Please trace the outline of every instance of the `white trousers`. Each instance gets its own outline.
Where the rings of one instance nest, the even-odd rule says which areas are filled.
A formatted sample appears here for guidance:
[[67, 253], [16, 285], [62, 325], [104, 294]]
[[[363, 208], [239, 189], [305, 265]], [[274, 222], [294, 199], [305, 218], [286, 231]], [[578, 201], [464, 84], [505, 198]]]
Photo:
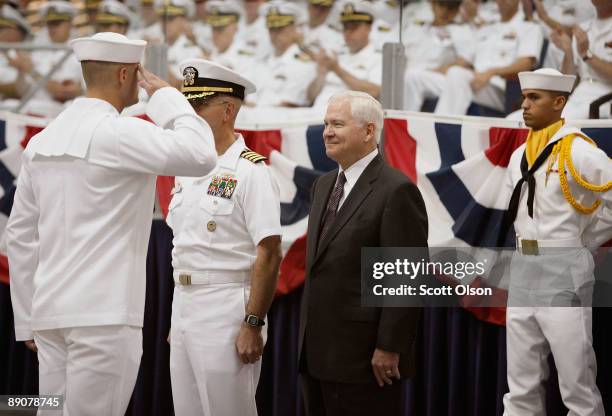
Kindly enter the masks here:
[[[172, 310], [170, 369], [175, 416], [257, 416], [255, 395], [261, 369], [261, 361], [251, 364], [243, 364], [236, 351], [235, 342], [244, 317], [250, 289], [241, 283], [227, 283], [229, 284], [175, 286]], [[261, 332], [266, 340], [266, 325]]]
[[142, 353], [142, 328], [123, 325], [109, 325], [105, 326], [77, 327], [38, 331], [34, 331], [34, 339], [38, 348], [39, 374], [39, 393], [65, 396], [63, 411], [39, 411], [38, 415], [89, 416], [123, 416], [129, 403], [136, 381]]
[[498, 110], [503, 112], [505, 105], [505, 88], [502, 88], [503, 84], [503, 80], [493, 78], [491, 82], [476, 93], [473, 92], [470, 84], [474, 77], [474, 72], [468, 69], [457, 66], [453, 66], [447, 71], [437, 105], [435, 111], [436, 114], [447, 115], [465, 115], [472, 102]]
[[596, 361], [592, 343], [592, 309], [588, 307], [508, 307], [506, 320], [507, 342], [507, 372], [509, 391], [504, 397], [504, 416], [546, 416], [544, 382], [548, 378], [549, 372], [547, 361], [548, 355], [552, 352], [558, 373], [560, 391], [565, 406], [569, 409], [568, 416], [604, 416], [604, 411], [601, 396], [596, 384]]
[[425, 99], [436, 98], [441, 94], [444, 86], [445, 78], [444, 74], [432, 71], [415, 69], [406, 71], [405, 78], [404, 109], [408, 111], [420, 111]]

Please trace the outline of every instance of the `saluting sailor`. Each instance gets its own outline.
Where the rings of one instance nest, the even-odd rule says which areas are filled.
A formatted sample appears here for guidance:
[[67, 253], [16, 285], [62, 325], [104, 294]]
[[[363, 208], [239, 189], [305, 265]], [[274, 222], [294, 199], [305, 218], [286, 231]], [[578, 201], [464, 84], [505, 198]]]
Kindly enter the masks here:
[[513, 223], [516, 232], [517, 252], [512, 261], [506, 324], [507, 332], [507, 371], [509, 391], [504, 398], [505, 416], [540, 415], [546, 413], [542, 384], [548, 377], [547, 356], [552, 352], [558, 371], [561, 396], [570, 415], [599, 416], [604, 414], [601, 396], [596, 385], [596, 361], [593, 349], [591, 300], [594, 282], [592, 255], [586, 247], [589, 231], [599, 214], [607, 216], [607, 221], [601, 222], [599, 232], [604, 241], [612, 237], [610, 214], [612, 203], [612, 161], [583, 132], [565, 122], [560, 116], [575, 82], [575, 76], [562, 74], [552, 68], [518, 73], [524, 99], [522, 106], [525, 123], [530, 129], [526, 142], [513, 153], [508, 168], [508, 190], [513, 191], [503, 228], [505, 232]]
[[[64, 414], [81, 416], [124, 415], [135, 384], [141, 358], [146, 276], [145, 263], [151, 225], [157, 175], [205, 175], [215, 167], [217, 160], [210, 129], [178, 91], [139, 66], [146, 44], [145, 40], [128, 40], [124, 35], [105, 32], [72, 41], [72, 48], [83, 69], [88, 95], [77, 99], [30, 141], [24, 152], [11, 214], [6, 228], [8, 255], [11, 272], [11, 296], [17, 340], [38, 351], [40, 394], [65, 395]], [[150, 96], [146, 113], [157, 125], [137, 118], [119, 116], [123, 109], [138, 102], [138, 72], [143, 78], [140, 83]]]
[[174, 233], [172, 259], [176, 284], [172, 308], [170, 369], [175, 412], [177, 416], [213, 415], [217, 416], [256, 415], [255, 394], [261, 367], [260, 361], [266, 336], [265, 317], [273, 299], [281, 256], [281, 237], [279, 189], [262, 156], [248, 149], [241, 135], [234, 132], [235, 119], [246, 95], [255, 91], [255, 85], [237, 73], [210, 61], [194, 59], [181, 62], [184, 79], [183, 92], [195, 110], [211, 126], [219, 159], [217, 168], [212, 174], [199, 178], [177, 178], [167, 220]]

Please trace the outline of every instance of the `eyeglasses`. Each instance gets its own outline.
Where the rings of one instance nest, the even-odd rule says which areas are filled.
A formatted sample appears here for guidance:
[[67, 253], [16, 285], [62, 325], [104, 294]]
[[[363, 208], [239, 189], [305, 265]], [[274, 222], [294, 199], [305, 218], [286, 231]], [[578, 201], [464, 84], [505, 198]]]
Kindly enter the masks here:
[[229, 104], [229, 101], [224, 101], [226, 100], [221, 101], [217, 101], [207, 100], [200, 103], [199, 109], [203, 109], [212, 107], [212, 106], [221, 104], [226, 105], [224, 104]]

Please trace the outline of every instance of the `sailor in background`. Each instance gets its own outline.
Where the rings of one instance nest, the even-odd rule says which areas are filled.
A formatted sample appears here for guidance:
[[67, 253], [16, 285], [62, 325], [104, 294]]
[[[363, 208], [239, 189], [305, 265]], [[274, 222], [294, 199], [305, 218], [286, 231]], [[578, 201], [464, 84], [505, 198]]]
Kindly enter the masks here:
[[310, 105], [307, 95], [308, 84], [316, 77], [316, 66], [312, 58], [298, 45], [302, 37], [300, 27], [305, 21], [303, 10], [297, 5], [287, 1], [270, 1], [263, 8], [270, 39], [273, 49], [271, 53], [265, 57], [257, 69], [256, 83], [259, 87], [256, 97], [252, 102], [261, 107], [306, 107]]
[[507, 371], [509, 391], [504, 397], [505, 416], [543, 415], [545, 411], [543, 384], [548, 377], [547, 356], [552, 352], [558, 372], [560, 392], [569, 415], [604, 416], [601, 396], [596, 384], [596, 358], [593, 350], [591, 301], [594, 283], [592, 255], [585, 246], [590, 238], [586, 236], [599, 215], [607, 216], [607, 225], [601, 221], [599, 233], [603, 240], [612, 238], [611, 210], [612, 202], [612, 161], [582, 132], [564, 121], [561, 115], [575, 81], [575, 76], [562, 74], [554, 69], [545, 68], [532, 72], [520, 72], [519, 77], [524, 99], [522, 106], [525, 123], [530, 129], [526, 142], [514, 152], [509, 162], [507, 186], [512, 195], [502, 230], [503, 238], [512, 223], [515, 227], [517, 252], [512, 259], [506, 324], [507, 332]]
[[329, 50], [322, 49], [316, 54], [317, 70], [317, 77], [310, 84], [307, 91], [309, 100], [318, 108], [326, 108], [329, 98], [337, 92], [351, 90], [365, 92], [375, 98], [379, 98], [382, 79], [382, 55], [371, 40], [372, 25], [375, 20], [374, 11], [370, 3], [366, 1], [359, 1], [350, 3], [346, 3], [339, 17], [342, 27], [346, 47], [337, 55]]
[[184, 78], [182, 91], [200, 117], [209, 123], [213, 131], [219, 164], [211, 174], [198, 178], [176, 178], [167, 221], [174, 233], [172, 259], [176, 284], [172, 308], [170, 369], [175, 412], [176, 416], [253, 416], [257, 414], [255, 396], [261, 368], [261, 358], [266, 337], [265, 318], [274, 296], [281, 257], [281, 238], [279, 189], [263, 157], [247, 148], [241, 135], [234, 131], [235, 120], [246, 95], [255, 92], [255, 85], [237, 73], [210, 61], [191, 59], [181, 63]]

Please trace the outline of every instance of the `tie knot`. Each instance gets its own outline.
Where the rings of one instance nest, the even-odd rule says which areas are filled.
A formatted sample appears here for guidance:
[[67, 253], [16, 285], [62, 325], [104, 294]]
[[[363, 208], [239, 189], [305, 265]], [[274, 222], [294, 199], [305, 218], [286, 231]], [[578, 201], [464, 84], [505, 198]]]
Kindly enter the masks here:
[[346, 178], [344, 172], [342, 172], [344, 171], [340, 172], [337, 179], [336, 186], [341, 186], [345, 184], [346, 180]]

